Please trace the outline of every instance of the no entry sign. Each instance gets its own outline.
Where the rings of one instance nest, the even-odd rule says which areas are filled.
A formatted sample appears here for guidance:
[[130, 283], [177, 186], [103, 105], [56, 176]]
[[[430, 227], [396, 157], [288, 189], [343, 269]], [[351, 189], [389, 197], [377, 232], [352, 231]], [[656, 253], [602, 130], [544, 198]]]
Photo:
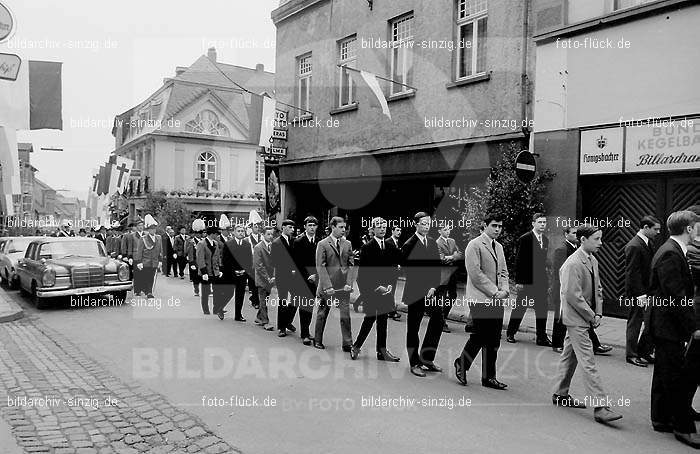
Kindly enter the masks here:
[[533, 179], [535, 175], [536, 171], [536, 162], [533, 154], [526, 150], [522, 150], [516, 158], [516, 175], [521, 182], [525, 184], [530, 183]]

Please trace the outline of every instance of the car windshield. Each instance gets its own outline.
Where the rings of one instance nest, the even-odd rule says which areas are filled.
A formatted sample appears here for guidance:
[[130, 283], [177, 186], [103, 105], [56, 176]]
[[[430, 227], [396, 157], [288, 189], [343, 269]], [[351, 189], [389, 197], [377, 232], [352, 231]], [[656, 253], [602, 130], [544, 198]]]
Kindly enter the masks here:
[[39, 252], [39, 258], [53, 259], [69, 257], [103, 257], [107, 255], [101, 242], [97, 241], [56, 241], [58, 242], [45, 243], [41, 245]]
[[8, 246], [8, 253], [15, 253], [20, 252], [24, 253], [30, 243], [34, 239], [30, 238], [18, 238], [16, 239], [10, 240], [10, 244]]

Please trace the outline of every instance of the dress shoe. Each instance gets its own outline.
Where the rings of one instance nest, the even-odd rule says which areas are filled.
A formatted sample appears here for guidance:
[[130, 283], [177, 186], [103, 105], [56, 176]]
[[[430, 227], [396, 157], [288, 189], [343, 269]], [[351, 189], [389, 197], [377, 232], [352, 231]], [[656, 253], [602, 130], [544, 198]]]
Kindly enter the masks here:
[[506, 337], [506, 341], [509, 343], [517, 343], [517, 339], [516, 341], [513, 335], [507, 335]]
[[350, 345], [346, 345], [342, 346], [342, 351], [345, 352], [351, 352], [352, 348], [352, 346]]
[[223, 311], [221, 311], [216, 314], [220, 320], [224, 320], [225, 316]]
[[383, 351], [377, 352], [377, 360], [382, 361], [395, 362], [399, 362], [400, 358], [394, 355], [390, 352], [388, 350], [384, 349]]
[[254, 321], [254, 324], [260, 326], [264, 325], [260, 320], [256, 318]]
[[150, 292], [147, 296], [148, 299], [151, 299], [155, 298], [153, 294], [151, 293]]
[[314, 340], [313, 345], [314, 347], [318, 349], [325, 349], [325, 345], [320, 342], [315, 342]]
[[552, 345], [550, 339], [545, 337], [536, 341], [536, 345], [541, 346], [547, 347], [551, 347]]
[[634, 357], [630, 357], [626, 359], [626, 363], [632, 364], [639, 367], [643, 367], [645, 368], [647, 367], [647, 363], [643, 360], [639, 358]]
[[410, 368], [410, 372], [414, 375], [418, 376], [419, 377], [426, 377], [426, 373], [425, 373], [420, 365], [415, 365]]
[[179, 279], [183, 279], [184, 280], [185, 279], [184, 275], [179, 277], [181, 278]]
[[197, 292], [195, 292], [194, 295], [195, 297], [199, 297], [201, 295]]
[[431, 361], [429, 362], [423, 362], [423, 366], [427, 371], [434, 372], [442, 372], [442, 368], [435, 364], [435, 363]]
[[462, 359], [458, 358], [454, 360], [455, 376], [458, 381], [462, 386], [467, 386], [466, 371], [462, 368], [461, 364], [461, 360]]
[[563, 351], [563, 347], [554, 347], [553, 345], [552, 350], [555, 352], [559, 354], [561, 354]]
[[308, 346], [312, 345], [312, 340], [310, 338], [306, 337], [302, 339], [303, 346], [304, 345]]
[[674, 435], [676, 439], [683, 443], [696, 449], [700, 449], [700, 436], [696, 433], [681, 433], [674, 430]]
[[274, 327], [270, 324], [266, 324], [262, 327], [267, 331], [273, 331], [274, 329]]
[[286, 337], [287, 334], [285, 329], [283, 328], [281, 329], [280, 329], [278, 333], [278, 337]]
[[350, 356], [352, 360], [356, 360], [358, 357], [360, 352], [360, 348], [356, 346], [352, 346], [350, 352]]
[[443, 325], [442, 332], [445, 333], [451, 333], [451, 331], [446, 323]]
[[652, 421], [652, 426], [654, 431], [664, 433], [672, 433], [673, 431], [673, 427], [671, 424], [661, 423], [657, 423]]
[[295, 329], [294, 325], [291, 324], [286, 327], [286, 328], [289, 332], [294, 333], [296, 332], [296, 327]]
[[608, 407], [597, 407], [594, 411], [594, 417], [595, 421], [604, 424], [621, 419], [623, 416], [613, 411]]
[[641, 356], [641, 358], [645, 360], [648, 364], [653, 364], [655, 363], [655, 359], [654, 355], [650, 354], [648, 355]]
[[584, 403], [578, 399], [576, 399], [569, 395], [564, 396], [556, 394], [552, 394], [552, 403], [557, 406], [572, 408], [578, 408], [585, 409], [586, 407]]
[[498, 390], [504, 390], [508, 387], [507, 386], [506, 384], [500, 382], [494, 378], [490, 378], [488, 379], [482, 379], [482, 386]]
[[205, 315], [210, 315], [210, 312], [208, 311], [202, 313]]
[[234, 320], [240, 322], [246, 322], [247, 320], [242, 316], [237, 316], [239, 317], [235, 317]]
[[608, 345], [602, 344], [594, 348], [594, 354], [599, 354], [597, 355], [606, 354], [612, 351], [613, 347]]

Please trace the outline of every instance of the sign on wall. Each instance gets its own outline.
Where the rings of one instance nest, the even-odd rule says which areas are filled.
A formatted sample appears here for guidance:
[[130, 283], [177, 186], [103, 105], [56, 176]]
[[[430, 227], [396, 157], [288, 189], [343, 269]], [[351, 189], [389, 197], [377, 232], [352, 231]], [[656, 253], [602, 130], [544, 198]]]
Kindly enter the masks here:
[[622, 173], [623, 169], [623, 127], [607, 128], [581, 131], [580, 158], [580, 175], [584, 175], [618, 173]]
[[625, 173], [700, 169], [700, 119], [684, 119], [670, 122], [668, 126], [642, 126], [628, 127], [626, 134], [626, 154]]

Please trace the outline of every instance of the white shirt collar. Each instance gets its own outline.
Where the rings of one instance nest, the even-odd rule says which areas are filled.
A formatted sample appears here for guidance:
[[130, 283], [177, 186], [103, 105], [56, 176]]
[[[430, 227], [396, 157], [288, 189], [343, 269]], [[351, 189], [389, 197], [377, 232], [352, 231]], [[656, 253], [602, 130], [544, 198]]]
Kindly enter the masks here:
[[677, 242], [681, 248], [685, 256], [686, 255], [687, 257], [687, 246], [681, 242], [678, 238], [674, 236], [670, 236], [670, 238]]
[[206, 238], [207, 240], [209, 245], [213, 246], [215, 243], [216, 242], [212, 240], [208, 237]]
[[578, 247], [575, 244], [570, 242], [571, 241], [565, 240], [566, 242], [567, 243], [573, 247], [575, 249]]
[[644, 235], [641, 231], [638, 231], [637, 234], [637, 236], [641, 238], [647, 246], [649, 243], [649, 238]]
[[288, 236], [285, 234], [283, 233], [280, 235], [286, 239], [289, 244], [290, 240]]
[[309, 242], [313, 243], [314, 239], [314, 236], [310, 236], [309, 234], [305, 233], [306, 236], [309, 241]]
[[539, 242], [542, 242], [542, 234], [538, 234], [534, 229], [532, 231], [535, 236]]
[[428, 237], [420, 234], [416, 231], [415, 234], [421, 242], [425, 242], [427, 238]]
[[262, 243], [264, 243], [267, 248], [269, 248], [271, 243], [267, 242], [264, 238], [260, 241], [262, 241]]
[[386, 240], [387, 239], [381, 239], [375, 236], [374, 238], [379, 245], [382, 246], [383, 244]]

